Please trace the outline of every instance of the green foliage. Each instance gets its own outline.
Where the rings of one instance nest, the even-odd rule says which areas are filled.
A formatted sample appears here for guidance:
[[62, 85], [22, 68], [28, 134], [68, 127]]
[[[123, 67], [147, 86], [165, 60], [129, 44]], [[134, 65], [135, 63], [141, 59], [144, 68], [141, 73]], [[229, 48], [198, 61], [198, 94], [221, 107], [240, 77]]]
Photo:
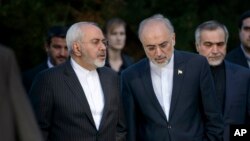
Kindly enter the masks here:
[[137, 59], [139, 59], [145, 55], [137, 38], [137, 32], [138, 26], [141, 20], [154, 14], [160, 13], [169, 18], [172, 22], [175, 28], [177, 44], [176, 42], [176, 48], [181, 50], [194, 51], [194, 32], [196, 27], [202, 22], [209, 20], [217, 20], [223, 23], [228, 27], [230, 35], [229, 40], [229, 49], [232, 49], [238, 42], [238, 36], [237, 21], [240, 14], [249, 8], [250, 0], [244, 0], [237, 1], [233, 0], [177, 0], [173, 1], [167, 0], [69, 0], [71, 1], [63, 0], [4, 0], [0, 2], [0, 13], [1, 23], [0, 21], [1, 42], [13, 48], [16, 52], [20, 65], [23, 70], [31, 67], [43, 61], [47, 57], [43, 48], [44, 35], [50, 26], [55, 25], [70, 25], [75, 22], [82, 21], [96, 21], [102, 28], [107, 20], [113, 17], [121, 17], [128, 23], [128, 41], [125, 51]]

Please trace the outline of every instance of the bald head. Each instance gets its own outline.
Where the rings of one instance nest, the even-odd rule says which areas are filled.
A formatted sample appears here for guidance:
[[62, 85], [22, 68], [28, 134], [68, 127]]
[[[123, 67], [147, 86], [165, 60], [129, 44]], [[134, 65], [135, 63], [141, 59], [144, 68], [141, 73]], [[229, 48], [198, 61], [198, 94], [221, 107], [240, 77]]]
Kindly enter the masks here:
[[138, 33], [139, 35], [140, 40], [143, 46], [145, 52], [150, 61], [160, 67], [162, 67], [166, 65], [170, 62], [173, 52], [175, 43], [175, 36], [173, 27], [168, 19], [164, 18], [162, 15], [156, 15], [142, 21], [140, 25]]
[[[151, 30], [162, 30], [162, 25], [163, 27], [164, 25], [163, 29], [168, 29], [166, 30], [170, 33], [174, 33], [174, 29], [171, 23], [167, 18], [163, 17], [163, 15], [159, 14], [155, 14], [157, 15], [154, 15], [146, 19], [145, 19], [140, 23], [138, 33], [140, 41], [141, 39], [141, 38], [144, 33], [143, 33], [144, 31], [149, 32]], [[156, 27], [160, 25], [161, 27]]]

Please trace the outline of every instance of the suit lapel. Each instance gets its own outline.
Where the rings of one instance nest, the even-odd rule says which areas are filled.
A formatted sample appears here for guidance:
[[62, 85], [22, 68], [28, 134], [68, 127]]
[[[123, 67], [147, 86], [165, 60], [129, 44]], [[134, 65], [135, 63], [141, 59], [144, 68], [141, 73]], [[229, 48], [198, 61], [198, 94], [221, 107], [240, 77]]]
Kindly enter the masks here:
[[174, 69], [173, 84], [172, 95], [170, 107], [169, 120], [170, 120], [173, 114], [174, 110], [176, 106], [176, 104], [180, 94], [180, 90], [182, 89], [183, 79], [183, 78], [185, 74], [185, 65], [181, 55], [176, 51], [174, 51]]
[[234, 86], [233, 81], [227, 81], [230, 80], [235, 80], [233, 76], [234, 76], [235, 71], [225, 60], [225, 66], [226, 80], [226, 84], [225, 99], [224, 115], [224, 118], [226, 118], [226, 115], [227, 117], [230, 111], [230, 105], [231, 107], [230, 103], [232, 103], [231, 101], [233, 97], [233, 93], [238, 93], [233, 91], [235, 90], [231, 88]]
[[247, 58], [246, 60], [245, 55], [240, 45], [238, 48], [238, 52], [236, 58], [237, 62], [241, 65], [245, 66], [245, 67], [249, 68], [249, 66], [247, 62]]
[[111, 104], [110, 105], [110, 101], [112, 90], [109, 84], [112, 84], [109, 82], [110, 80], [109, 76], [104, 74], [101, 68], [99, 69], [97, 69], [100, 81], [104, 96], [104, 106], [102, 118], [100, 123], [99, 130], [103, 129], [102, 128], [107, 115], [107, 112], [109, 108], [108, 108]]
[[166, 115], [165, 114], [159, 102], [153, 89], [153, 87], [151, 75], [149, 61], [147, 58], [144, 62], [145, 63], [140, 66], [142, 66], [140, 70], [140, 74], [142, 79], [142, 84], [144, 84], [145, 91], [145, 95], [146, 93], [150, 98], [152, 102], [152, 103], [163, 118], [167, 121]]
[[[94, 127], [95, 125], [90, 108], [86, 97], [82, 87], [72, 67], [70, 61], [67, 61], [66, 67], [64, 72], [65, 76], [65, 83], [68, 85], [72, 92], [77, 98], [82, 105], [82, 109], [83, 107], [85, 112], [86, 112], [87, 116], [93, 125]], [[81, 108], [80, 106], [79, 108]]]

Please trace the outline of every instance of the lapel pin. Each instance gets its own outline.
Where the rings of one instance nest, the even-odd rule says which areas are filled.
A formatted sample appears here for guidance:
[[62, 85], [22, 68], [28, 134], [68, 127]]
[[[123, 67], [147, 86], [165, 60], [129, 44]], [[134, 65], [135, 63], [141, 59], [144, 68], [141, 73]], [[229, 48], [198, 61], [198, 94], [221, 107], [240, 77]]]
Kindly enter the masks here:
[[178, 69], [178, 75], [183, 73], [183, 71]]

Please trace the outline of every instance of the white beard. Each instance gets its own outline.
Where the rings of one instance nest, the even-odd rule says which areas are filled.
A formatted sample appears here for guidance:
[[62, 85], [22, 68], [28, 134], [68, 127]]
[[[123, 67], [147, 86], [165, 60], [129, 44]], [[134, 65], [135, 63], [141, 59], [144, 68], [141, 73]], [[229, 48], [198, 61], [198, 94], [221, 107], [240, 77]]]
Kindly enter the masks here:
[[105, 65], [105, 61], [100, 61], [96, 59], [94, 62], [95, 66], [98, 68], [103, 67]]
[[221, 60], [215, 60], [211, 61], [211, 60], [208, 61], [210, 66], [217, 66], [221, 64], [223, 60], [224, 59], [219, 59]]

